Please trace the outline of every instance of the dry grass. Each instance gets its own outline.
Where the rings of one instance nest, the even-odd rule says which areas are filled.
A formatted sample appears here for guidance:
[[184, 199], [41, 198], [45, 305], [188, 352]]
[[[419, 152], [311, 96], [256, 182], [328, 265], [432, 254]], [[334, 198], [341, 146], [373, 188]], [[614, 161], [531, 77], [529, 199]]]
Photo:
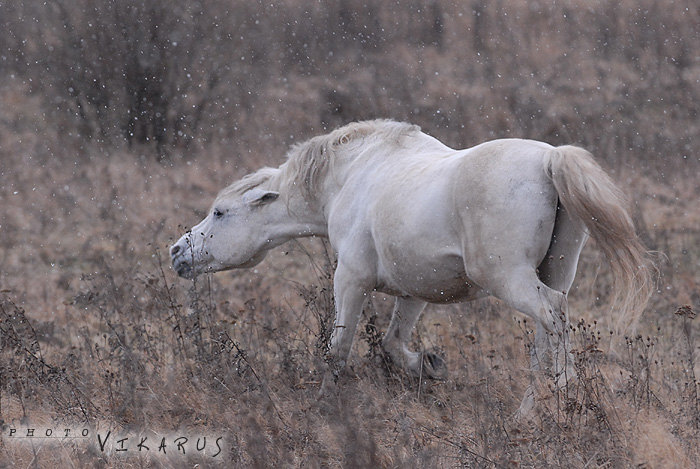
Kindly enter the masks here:
[[[698, 117], [697, 8], [674, 3], [663, 9], [654, 2], [602, 2], [595, 9], [573, 0], [552, 7], [529, 2], [459, 4], [408, 2], [396, 12], [379, 2], [327, 2], [306, 10], [293, 0], [273, 9], [235, 2], [227, 21], [238, 28], [237, 51], [258, 54], [230, 75], [222, 74], [195, 137], [186, 141], [119, 141], [118, 120], [111, 140], [84, 133], [112, 121], [70, 114], [76, 104], [59, 89], [61, 69], [52, 77], [29, 61], [44, 54], [37, 36], [22, 35], [21, 8], [3, 4], [0, 100], [0, 346], [0, 465], [101, 467], [238, 466], [267, 467], [458, 467], [700, 467], [700, 417], [697, 321], [690, 316], [700, 308], [700, 223], [697, 145]], [[295, 242], [276, 250], [255, 270], [215, 274], [193, 283], [177, 278], [167, 264], [166, 247], [203, 214], [217, 190], [261, 164], [279, 164], [288, 144], [350, 120], [383, 116], [411, 120], [455, 147], [503, 136], [525, 136], [557, 143], [582, 143], [602, 158], [634, 202], [634, 216], [645, 244], [661, 253], [659, 288], [634, 335], [621, 337], [608, 334], [614, 313], [605, 309], [610, 275], [592, 244], [584, 252], [570, 301], [579, 380], [565, 392], [553, 392], [542, 382], [537, 418], [527, 423], [511, 419], [526, 386], [530, 325], [495, 299], [428, 309], [415, 335], [414, 347], [440, 350], [447, 358], [451, 376], [444, 382], [418, 381], [395, 371], [376, 345], [388, 322], [391, 299], [376, 294], [365, 313], [338, 395], [319, 401], [317, 395], [331, 311], [332, 258], [319, 240]], [[122, 435], [223, 436], [223, 456], [101, 453], [95, 440], [26, 446], [7, 441], [8, 430], [27, 427], [85, 426]], [[230, 50], [215, 42], [207, 45], [218, 62], [231, 62]], [[39, 7], [25, 8], [42, 22], [56, 21]], [[60, 23], [51, 23], [47, 38], [60, 39]], [[210, 15], [226, 3], [211, 1]]]

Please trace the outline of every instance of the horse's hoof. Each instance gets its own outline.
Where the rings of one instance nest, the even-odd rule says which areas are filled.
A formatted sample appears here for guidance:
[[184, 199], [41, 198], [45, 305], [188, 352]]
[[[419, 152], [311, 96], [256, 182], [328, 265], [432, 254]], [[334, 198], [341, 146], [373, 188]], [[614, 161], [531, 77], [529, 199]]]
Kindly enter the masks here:
[[445, 360], [439, 355], [433, 352], [425, 352], [423, 355], [423, 374], [432, 379], [443, 380], [447, 379], [448, 371]]

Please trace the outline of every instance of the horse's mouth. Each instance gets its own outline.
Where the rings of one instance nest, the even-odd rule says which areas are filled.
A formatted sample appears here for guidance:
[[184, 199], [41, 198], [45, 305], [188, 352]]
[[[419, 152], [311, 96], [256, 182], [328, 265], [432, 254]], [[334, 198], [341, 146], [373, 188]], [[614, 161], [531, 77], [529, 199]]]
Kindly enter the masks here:
[[190, 279], [194, 278], [196, 274], [191, 264], [185, 260], [181, 259], [179, 260], [173, 260], [173, 268], [179, 276], [183, 278]]
[[233, 265], [224, 265], [216, 264], [215, 266], [211, 265], [204, 268], [198, 264], [196, 269], [191, 262], [182, 254], [173, 257], [172, 262], [172, 268], [180, 277], [191, 280], [200, 274], [205, 272], [208, 273], [243, 268], [248, 268], [253, 267], [260, 263], [266, 256], [268, 250], [264, 250], [255, 254], [249, 259], [242, 263], [237, 263]]

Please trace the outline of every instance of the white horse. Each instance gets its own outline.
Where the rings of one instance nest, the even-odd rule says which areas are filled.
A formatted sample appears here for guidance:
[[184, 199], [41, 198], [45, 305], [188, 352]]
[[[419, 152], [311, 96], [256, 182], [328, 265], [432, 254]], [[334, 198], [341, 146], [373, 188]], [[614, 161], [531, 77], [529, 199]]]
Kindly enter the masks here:
[[[354, 123], [291, 148], [287, 161], [278, 168], [262, 168], [220, 192], [206, 218], [171, 247], [173, 269], [187, 279], [202, 273], [255, 266], [269, 250], [295, 237], [326, 236], [337, 255], [334, 288], [336, 315], [329, 349], [333, 365], [323, 381], [326, 386], [346, 363], [364, 303], [373, 290], [396, 296], [396, 303], [382, 346], [394, 362], [413, 374], [442, 379], [446, 374], [445, 362], [435, 354], [410, 351], [408, 346], [414, 326], [427, 303], [465, 302], [491, 294], [534, 320], [537, 328], [531, 355], [532, 370], [548, 370], [561, 383], [574, 374], [567, 345], [567, 294], [574, 279], [578, 259], [588, 235], [593, 237], [610, 262], [615, 275], [620, 316], [628, 323], [642, 311], [651, 291], [646, 251], [637, 239], [621, 193], [587, 151], [573, 146], [554, 147], [537, 141], [514, 139], [494, 140], [466, 150], [453, 150], [413, 125], [384, 120]], [[529, 412], [533, 402], [532, 385], [520, 409]]]

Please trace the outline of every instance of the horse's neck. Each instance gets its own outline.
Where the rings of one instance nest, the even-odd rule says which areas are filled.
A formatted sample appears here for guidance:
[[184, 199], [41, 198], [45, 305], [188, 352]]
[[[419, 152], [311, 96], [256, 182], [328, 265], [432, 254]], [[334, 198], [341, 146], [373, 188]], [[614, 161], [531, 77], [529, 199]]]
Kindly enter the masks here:
[[322, 201], [316, 200], [308, 200], [298, 191], [290, 194], [287, 203], [287, 212], [289, 217], [287, 221], [290, 237], [327, 236], [327, 221], [323, 209]]

